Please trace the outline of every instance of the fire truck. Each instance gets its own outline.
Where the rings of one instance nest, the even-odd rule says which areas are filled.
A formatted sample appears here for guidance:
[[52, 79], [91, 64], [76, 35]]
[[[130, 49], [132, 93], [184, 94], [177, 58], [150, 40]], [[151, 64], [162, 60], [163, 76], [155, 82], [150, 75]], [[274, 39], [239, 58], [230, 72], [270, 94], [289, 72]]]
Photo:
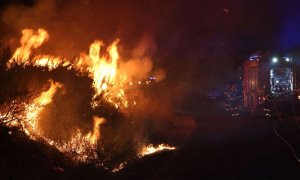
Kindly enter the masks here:
[[252, 115], [258, 114], [262, 113], [267, 116], [271, 116], [272, 112], [276, 109], [284, 109], [288, 110], [293, 109], [293, 113], [295, 113], [295, 106], [298, 106], [300, 103], [300, 82], [299, 69], [291, 56], [272, 56], [252, 55], [248, 60], [244, 61], [244, 69], [242, 83], [243, 84], [242, 105], [244, 110], [252, 113]]

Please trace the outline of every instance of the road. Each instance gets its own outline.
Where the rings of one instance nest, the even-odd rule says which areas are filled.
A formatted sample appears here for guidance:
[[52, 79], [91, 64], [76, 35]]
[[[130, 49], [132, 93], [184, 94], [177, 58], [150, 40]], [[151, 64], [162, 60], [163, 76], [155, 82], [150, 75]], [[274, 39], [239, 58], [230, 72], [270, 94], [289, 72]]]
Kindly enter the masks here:
[[[131, 168], [132, 177], [151, 179], [249, 179], [300, 179], [300, 165], [294, 157], [290, 148], [275, 134], [274, 129], [289, 141], [295, 149], [296, 154], [300, 155], [300, 129], [297, 128], [295, 121], [290, 118], [284, 117], [281, 123], [276, 116], [270, 119], [260, 118], [252, 118], [248, 115], [242, 115], [238, 118], [231, 118], [224, 109], [221, 103], [205, 103], [197, 108], [193, 109], [193, 113], [189, 113], [195, 120], [196, 124], [196, 128], [192, 134], [178, 151], [171, 154], [160, 155], [163, 160], [158, 157], [152, 157], [140, 164], [141, 166], [137, 171], [135, 166]], [[152, 167], [155, 166], [161, 167], [156, 169]]]

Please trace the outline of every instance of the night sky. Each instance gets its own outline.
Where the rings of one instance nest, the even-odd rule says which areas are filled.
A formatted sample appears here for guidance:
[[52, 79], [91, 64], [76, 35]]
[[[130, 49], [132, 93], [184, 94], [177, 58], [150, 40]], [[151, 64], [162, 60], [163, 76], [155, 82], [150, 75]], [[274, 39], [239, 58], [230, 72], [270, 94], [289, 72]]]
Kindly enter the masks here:
[[152, 0], [133, 0], [129, 1], [119, 0], [100, 0], [58, 1], [46, 0], [43, 6], [37, 7], [40, 2], [32, 0], [1, 0], [1, 36], [4, 42], [11, 38], [18, 38], [20, 30], [27, 27], [34, 28], [43, 27], [50, 31], [51, 40], [44, 50], [65, 55], [70, 54], [74, 55], [78, 52], [85, 50], [93, 39], [99, 38], [108, 43], [117, 38], [121, 38], [120, 51], [123, 57], [131, 56], [131, 51], [141, 42], [147, 42], [147, 49], [145, 53], [151, 57], [155, 66], [166, 70], [168, 79], [183, 81], [195, 81], [200, 84], [209, 82], [213, 84], [229, 80], [237, 68], [249, 55], [258, 51], [269, 52], [297, 52], [300, 48], [300, 2], [296, 0], [203, 0], [199, 1], [175, 0], [156, 1]]

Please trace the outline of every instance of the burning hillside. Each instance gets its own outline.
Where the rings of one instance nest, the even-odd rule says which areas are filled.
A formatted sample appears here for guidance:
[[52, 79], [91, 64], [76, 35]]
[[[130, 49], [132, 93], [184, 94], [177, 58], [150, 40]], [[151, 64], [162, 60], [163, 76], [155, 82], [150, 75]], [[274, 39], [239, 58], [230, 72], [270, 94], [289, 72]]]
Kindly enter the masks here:
[[[156, 146], [145, 144], [149, 141], [145, 135], [147, 133], [142, 124], [143, 122], [142, 110], [147, 102], [147, 98], [139, 88], [143, 84], [148, 86], [155, 82], [153, 78], [149, 80], [137, 79], [132, 76], [132, 73], [126, 74], [130, 69], [120, 70], [119, 65], [118, 40], [116, 40], [106, 48], [107, 53], [103, 53], [104, 43], [99, 40], [94, 41], [90, 46], [89, 53], [83, 53], [70, 60], [63, 57], [38, 53], [38, 48], [50, 38], [48, 32], [44, 29], [32, 30], [34, 29], [23, 29], [20, 41], [21, 46], [17, 48], [6, 64], [8, 72], [16, 68], [20, 68], [24, 70], [33, 68], [41, 69], [41, 73], [45, 72], [49, 74], [48, 82], [43, 82], [43, 88], [34, 88], [34, 93], [26, 93], [26, 95], [16, 97], [4, 103], [1, 107], [1, 112], [0, 117], [1, 123], [10, 128], [14, 128], [25, 133], [30, 139], [43, 142], [54, 147], [71, 159], [76, 163], [91, 163], [108, 169], [114, 172], [123, 168], [127, 160], [138, 157], [142, 157], [149, 154], [164, 150], [174, 150], [175, 147], [163, 144]], [[75, 90], [67, 83], [58, 80], [54, 72], [59, 70], [70, 73], [74, 73], [75, 78], [84, 78], [92, 90], [87, 92], [92, 93], [78, 101], [76, 95], [72, 94]], [[81, 114], [80, 104], [84, 104], [90, 107]], [[78, 124], [72, 119], [80, 119]], [[33, 77], [35, 81], [39, 81], [37, 77]], [[79, 92], [78, 96], [85, 92]]]

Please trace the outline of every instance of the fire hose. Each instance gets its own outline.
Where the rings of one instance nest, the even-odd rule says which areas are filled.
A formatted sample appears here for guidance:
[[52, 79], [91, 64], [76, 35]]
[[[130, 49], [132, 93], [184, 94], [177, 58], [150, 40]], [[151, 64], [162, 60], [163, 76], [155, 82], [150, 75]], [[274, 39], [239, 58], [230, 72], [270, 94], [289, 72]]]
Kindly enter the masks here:
[[[300, 163], [300, 161], [299, 157], [298, 157], [295, 149], [290, 142], [286, 139], [278, 132], [277, 128], [278, 122], [276, 122], [273, 126], [273, 130], [276, 136], [282, 141], [286, 144], [291, 151], [294, 159], [299, 163]], [[283, 121], [279, 114], [279, 111], [277, 107], [277, 117], [280, 123], [281, 122]]]

